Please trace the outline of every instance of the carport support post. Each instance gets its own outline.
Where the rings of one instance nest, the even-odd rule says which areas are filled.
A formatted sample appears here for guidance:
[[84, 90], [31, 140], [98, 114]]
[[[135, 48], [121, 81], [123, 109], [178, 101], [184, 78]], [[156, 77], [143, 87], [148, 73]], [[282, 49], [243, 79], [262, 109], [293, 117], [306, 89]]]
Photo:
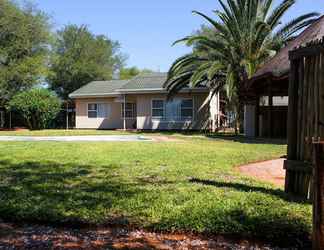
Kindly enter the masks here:
[[124, 93], [124, 97], [123, 104], [124, 102], [123, 109], [123, 128], [125, 132], [126, 130], [126, 96]]
[[273, 116], [273, 98], [271, 82], [269, 80], [268, 82], [268, 137], [271, 138], [273, 137], [273, 120], [272, 122]]
[[260, 135], [259, 117], [260, 107], [260, 98], [261, 97], [257, 96], [255, 106], [255, 137], [259, 137]]

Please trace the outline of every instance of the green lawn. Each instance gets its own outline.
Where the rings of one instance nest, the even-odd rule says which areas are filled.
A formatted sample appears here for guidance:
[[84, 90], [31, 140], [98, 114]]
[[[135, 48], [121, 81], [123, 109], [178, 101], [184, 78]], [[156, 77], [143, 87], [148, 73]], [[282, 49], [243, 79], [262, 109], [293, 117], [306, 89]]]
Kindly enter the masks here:
[[132, 224], [150, 229], [172, 231], [177, 230], [210, 233], [228, 233], [267, 238], [273, 242], [279, 242], [283, 238], [297, 242], [304, 241], [311, 229], [311, 205], [304, 203], [294, 202], [281, 190], [270, 185], [241, 176], [234, 167], [250, 162], [275, 158], [285, 154], [286, 146], [282, 145], [255, 143], [250, 142], [225, 140], [212, 140], [197, 136], [187, 138], [183, 135], [183, 140], [177, 142], [79, 143], [37, 142], [0, 142], [0, 218], [7, 220], [42, 222], [49, 223]]
[[28, 130], [8, 131], [0, 131], [0, 136], [65, 136], [92, 135], [114, 135], [123, 133], [124, 134], [129, 134], [132, 132], [124, 132], [113, 130], [89, 130], [83, 129], [85, 130], [79, 129], [72, 130], [56, 129], [49, 129], [45, 130]]

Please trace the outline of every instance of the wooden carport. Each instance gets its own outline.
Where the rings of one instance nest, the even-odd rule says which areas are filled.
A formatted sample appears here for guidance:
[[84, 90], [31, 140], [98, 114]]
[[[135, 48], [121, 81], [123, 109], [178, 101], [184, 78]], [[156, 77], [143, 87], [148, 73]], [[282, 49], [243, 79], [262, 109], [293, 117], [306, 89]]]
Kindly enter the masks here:
[[266, 74], [261, 76], [250, 81], [249, 92], [244, 96], [248, 98], [245, 101], [245, 115], [247, 116], [248, 107], [251, 110], [254, 116], [252, 119], [254, 123], [254, 130], [250, 132], [250, 136], [276, 138], [286, 138], [287, 124], [287, 115], [288, 107], [284, 105], [279, 105], [274, 102], [275, 98], [283, 98], [288, 96], [288, 91], [289, 81], [288, 74], [284, 74], [279, 76], [275, 76], [271, 74]]
[[[290, 130], [289, 125], [287, 129], [287, 119], [288, 107], [287, 105], [283, 106], [273, 105], [273, 97], [288, 96], [290, 65], [289, 52], [299, 47], [303, 46], [312, 41], [321, 39], [324, 35], [324, 15], [318, 19], [318, 20], [308, 27], [299, 35], [295, 39], [291, 41], [272, 58], [263, 65], [249, 81], [247, 84], [245, 96], [247, 96], [246, 101], [245, 111], [249, 111], [245, 117], [245, 131], [246, 135], [251, 136], [276, 137], [285, 137], [286, 131]], [[260, 98], [267, 97], [269, 101], [267, 106], [260, 106]], [[263, 131], [260, 131], [260, 118], [263, 122]]]

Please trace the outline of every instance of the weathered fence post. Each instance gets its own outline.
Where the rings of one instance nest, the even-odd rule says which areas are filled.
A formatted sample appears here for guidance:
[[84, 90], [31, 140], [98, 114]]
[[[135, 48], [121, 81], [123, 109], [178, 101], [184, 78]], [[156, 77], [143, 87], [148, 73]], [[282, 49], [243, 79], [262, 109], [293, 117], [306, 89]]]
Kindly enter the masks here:
[[289, 94], [288, 123], [288, 148], [287, 159], [284, 166], [286, 170], [286, 174], [285, 191], [306, 199], [312, 199], [312, 194], [314, 185], [312, 185], [313, 159], [314, 150], [311, 139], [312, 138], [324, 137], [324, 82], [324, 37], [323, 39], [314, 41], [289, 52], [289, 56], [291, 63], [290, 73]]
[[324, 249], [324, 142], [322, 143], [314, 143], [314, 163], [313, 188], [313, 228], [313, 250], [319, 250]]

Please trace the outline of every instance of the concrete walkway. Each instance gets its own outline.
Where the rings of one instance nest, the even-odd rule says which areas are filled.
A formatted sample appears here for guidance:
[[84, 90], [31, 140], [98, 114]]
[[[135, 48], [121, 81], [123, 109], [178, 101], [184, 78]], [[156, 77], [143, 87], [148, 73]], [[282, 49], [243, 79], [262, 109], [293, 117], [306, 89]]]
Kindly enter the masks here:
[[153, 141], [153, 139], [149, 137], [142, 136], [136, 135], [99, 135], [95, 136], [0, 136], [0, 141], [47, 141], [68, 142], [122, 142], [143, 141]]
[[254, 178], [258, 180], [269, 182], [277, 186], [283, 187], [284, 186], [285, 178], [285, 171], [283, 168], [284, 160], [286, 159], [275, 159], [277, 160], [272, 160], [263, 162], [255, 163], [242, 166], [239, 167], [239, 171], [244, 174]]

